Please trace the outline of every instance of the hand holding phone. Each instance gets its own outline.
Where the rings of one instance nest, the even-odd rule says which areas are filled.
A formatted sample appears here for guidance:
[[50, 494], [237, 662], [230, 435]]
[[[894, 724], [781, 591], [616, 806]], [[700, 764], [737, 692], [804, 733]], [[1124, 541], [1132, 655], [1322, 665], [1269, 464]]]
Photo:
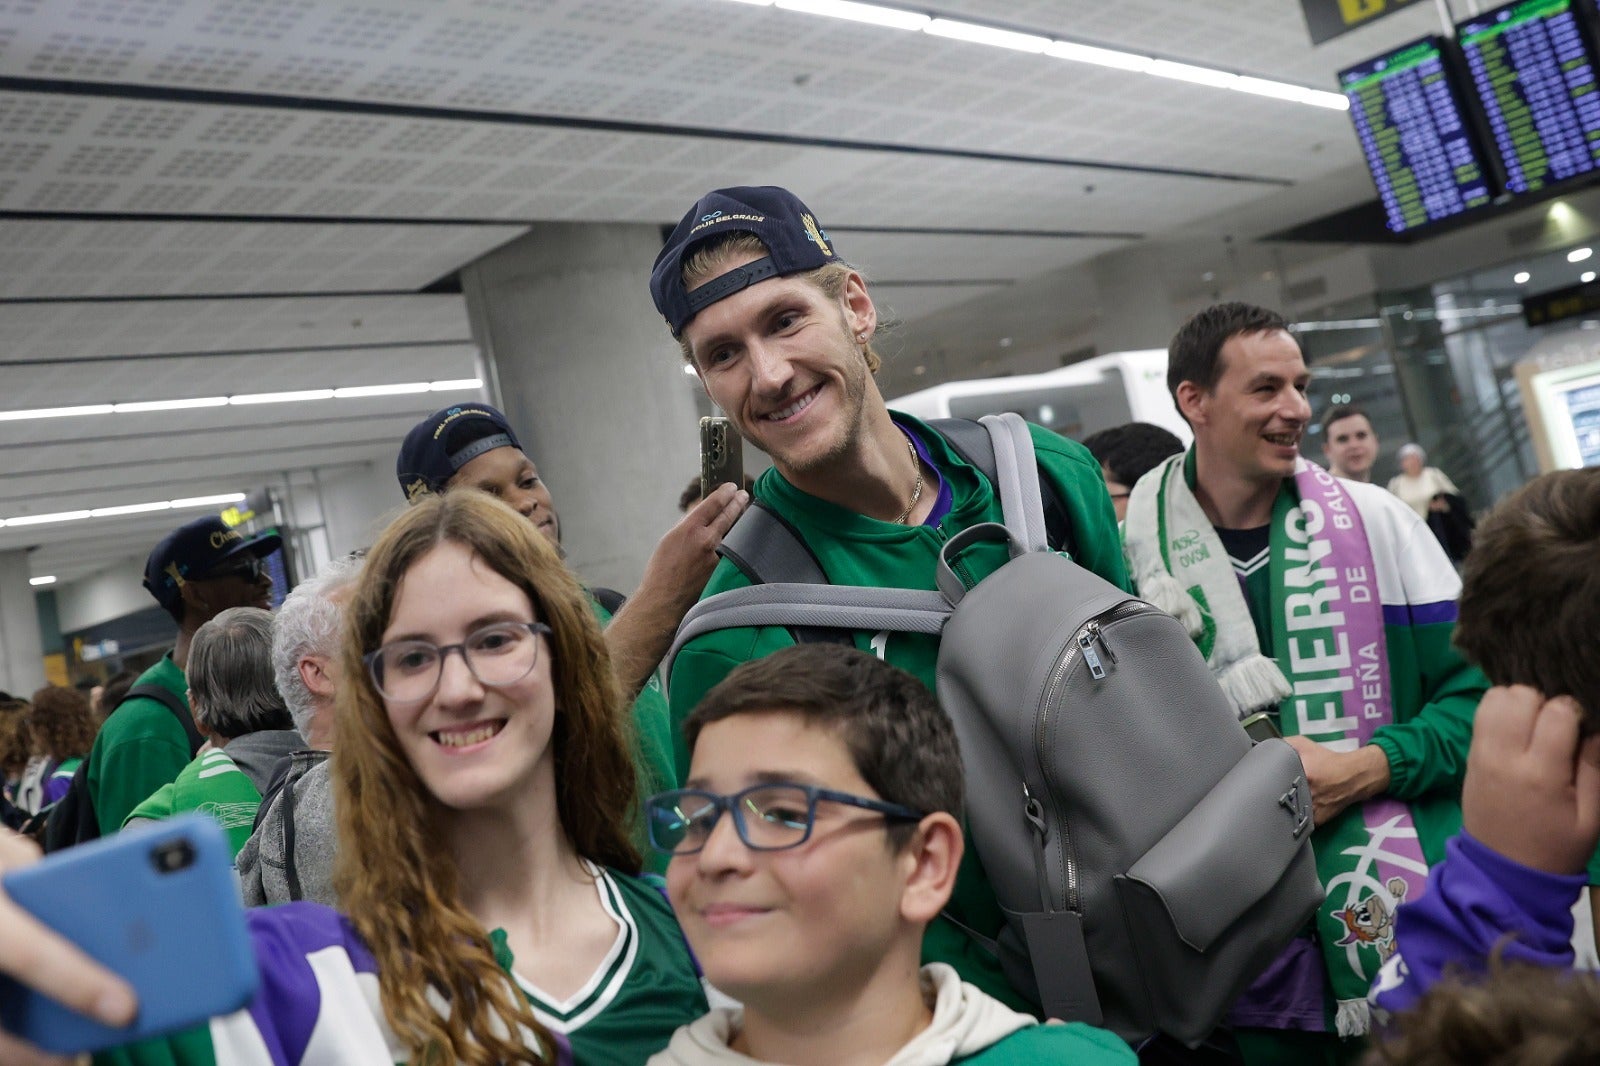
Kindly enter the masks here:
[[[259, 977], [232, 871], [230, 850], [220, 828], [206, 815], [190, 815], [73, 848], [0, 876], [6, 906], [18, 908], [132, 985], [138, 999], [138, 1013], [126, 1027], [104, 1024], [74, 1010], [94, 1003], [82, 993], [52, 998], [75, 978], [91, 972], [83, 961], [51, 938], [34, 935], [24, 945], [37, 951], [24, 964], [0, 966], [29, 982], [27, 986], [0, 973], [0, 1031], [52, 1052], [70, 1054], [102, 1049], [181, 1029], [246, 1005], [254, 994]], [[8, 943], [19, 934], [15, 927], [0, 935], [0, 944]], [[88, 987], [115, 993], [116, 986], [102, 981]], [[114, 1021], [115, 1010], [97, 1015]]]
[[742, 440], [728, 418], [719, 416], [707, 416], [700, 419], [701, 479], [701, 498], [705, 499], [719, 484], [730, 483], [740, 487], [743, 481]]
[[[114, 1027], [127, 1024], [133, 1017], [137, 1005], [131, 988], [121, 979], [92, 961], [71, 943], [48, 929], [8, 898], [0, 886], [0, 975], [25, 983], [39, 993]], [[0, 881], [6, 873], [36, 864], [42, 856], [36, 843], [13, 830], [0, 828]], [[46, 1061], [43, 1052], [8, 1033], [0, 1022], [0, 1063], [30, 1064]]]

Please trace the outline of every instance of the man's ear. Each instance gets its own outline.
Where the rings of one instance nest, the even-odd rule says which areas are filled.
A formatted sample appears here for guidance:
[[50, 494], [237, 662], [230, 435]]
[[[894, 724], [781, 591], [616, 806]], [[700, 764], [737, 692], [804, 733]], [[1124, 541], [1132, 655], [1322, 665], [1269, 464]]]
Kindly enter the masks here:
[[853, 270], [847, 276], [840, 298], [845, 310], [846, 324], [851, 335], [860, 342], [870, 339], [875, 331], [878, 319], [875, 306], [867, 290], [866, 282], [860, 273]]
[[1206, 407], [1210, 394], [1196, 383], [1186, 380], [1178, 385], [1175, 394], [1176, 403], [1180, 413], [1192, 427], [1206, 424]]
[[196, 584], [192, 582], [184, 582], [179, 589], [182, 602], [187, 609], [203, 616], [209, 617], [210, 607]]
[[964, 849], [964, 840], [959, 822], [947, 812], [935, 812], [924, 817], [899, 857], [905, 871], [905, 882], [902, 891], [900, 913], [907, 922], [920, 925], [931, 923], [945, 907], [953, 890]]
[[302, 683], [309, 692], [318, 697], [331, 699], [335, 695], [336, 685], [325, 669], [325, 661], [319, 656], [302, 656], [297, 663], [297, 669]]

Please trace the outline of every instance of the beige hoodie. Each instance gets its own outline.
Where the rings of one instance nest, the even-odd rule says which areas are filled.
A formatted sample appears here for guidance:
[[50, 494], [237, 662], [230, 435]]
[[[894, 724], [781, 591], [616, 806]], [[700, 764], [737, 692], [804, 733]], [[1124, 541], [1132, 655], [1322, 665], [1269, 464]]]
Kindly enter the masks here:
[[[964, 984], [951, 966], [934, 962], [921, 968], [924, 985], [934, 992], [933, 1018], [929, 1026], [903, 1047], [883, 1066], [944, 1066], [953, 1059], [980, 1051], [1014, 1032], [1037, 1023], [1031, 1016], [1015, 1012], [970, 984]], [[651, 1057], [646, 1066], [769, 1066], [730, 1049], [727, 1044], [742, 1022], [742, 1008], [720, 1008], [677, 1030], [667, 1048]]]

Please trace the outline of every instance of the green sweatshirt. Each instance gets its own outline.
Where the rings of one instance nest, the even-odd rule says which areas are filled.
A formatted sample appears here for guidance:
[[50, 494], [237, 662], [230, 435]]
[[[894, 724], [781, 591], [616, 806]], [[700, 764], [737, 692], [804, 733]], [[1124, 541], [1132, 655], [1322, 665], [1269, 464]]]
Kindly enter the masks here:
[[[895, 421], [918, 438], [952, 492], [952, 508], [937, 526], [910, 527], [880, 522], [799, 491], [772, 468], [756, 481], [754, 496], [772, 506], [801, 534], [833, 584], [933, 590], [939, 549], [956, 533], [978, 523], [1003, 521], [1000, 499], [985, 476], [957, 455], [938, 433], [917, 420], [896, 412]], [[1081, 565], [1123, 588], [1130, 588], [1115, 518], [1099, 465], [1080, 444], [1033, 425], [1032, 434], [1039, 465], [1051, 481], [1065, 509], [1069, 527], [1064, 550]], [[685, 645], [671, 667], [670, 702], [679, 780], [687, 776], [689, 757], [682, 735], [682, 722], [704, 694], [740, 663], [759, 658], [794, 643], [786, 627], [729, 629], [707, 634]], [[1039, 1011], [1008, 986], [996, 957], [943, 916], [930, 926], [924, 940], [923, 962], [945, 962], [954, 966], [962, 978], [1018, 1010]], [[993, 938], [1004, 925], [1003, 915], [972, 848], [968, 848], [947, 914], [984, 936]], [[908, 671], [933, 689], [939, 638], [920, 634], [857, 632], [855, 646]], [[987, 542], [972, 546], [954, 562], [970, 586], [1009, 559], [1004, 544]], [[747, 586], [751, 583], [731, 562], [721, 562], [702, 596]]]
[[[89, 794], [102, 835], [108, 836], [118, 831], [134, 808], [158, 789], [176, 779], [192, 757], [187, 733], [171, 711], [157, 700], [141, 697], [123, 701], [104, 723], [91, 749], [86, 777]], [[177, 667], [169, 653], [137, 678], [135, 685], [158, 684], [174, 693], [187, 709], [187, 686], [184, 672]]]

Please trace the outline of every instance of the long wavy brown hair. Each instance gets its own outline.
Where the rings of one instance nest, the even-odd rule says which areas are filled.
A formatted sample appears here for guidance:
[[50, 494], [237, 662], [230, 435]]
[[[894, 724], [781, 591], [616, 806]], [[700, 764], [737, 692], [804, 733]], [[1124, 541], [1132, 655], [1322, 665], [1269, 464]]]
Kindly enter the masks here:
[[[550, 626], [551, 669], [556, 713], [551, 740], [559, 822], [578, 856], [635, 874], [641, 859], [628, 833], [637, 798], [630, 729], [600, 630], [585, 593], [535, 526], [504, 503], [480, 492], [458, 490], [423, 500], [398, 517], [371, 548], [348, 612], [332, 765], [339, 842], [334, 881], [341, 905], [376, 957], [384, 1013], [394, 1031], [423, 1060], [473, 1064], [553, 1061], [553, 1041], [496, 962], [488, 932], [460, 902], [458, 872], [445, 840], [445, 809], [423, 784], [404, 754], [361, 657], [380, 646], [403, 577], [416, 562], [442, 542], [458, 543], [529, 596], [537, 619]], [[443, 1014], [426, 998], [431, 988], [451, 1005]]]
[[51, 684], [36, 691], [31, 698], [32, 707], [27, 713], [27, 722], [33, 754], [46, 756], [58, 760], [88, 755], [99, 728], [99, 722], [93, 715], [88, 697], [78, 690]]

